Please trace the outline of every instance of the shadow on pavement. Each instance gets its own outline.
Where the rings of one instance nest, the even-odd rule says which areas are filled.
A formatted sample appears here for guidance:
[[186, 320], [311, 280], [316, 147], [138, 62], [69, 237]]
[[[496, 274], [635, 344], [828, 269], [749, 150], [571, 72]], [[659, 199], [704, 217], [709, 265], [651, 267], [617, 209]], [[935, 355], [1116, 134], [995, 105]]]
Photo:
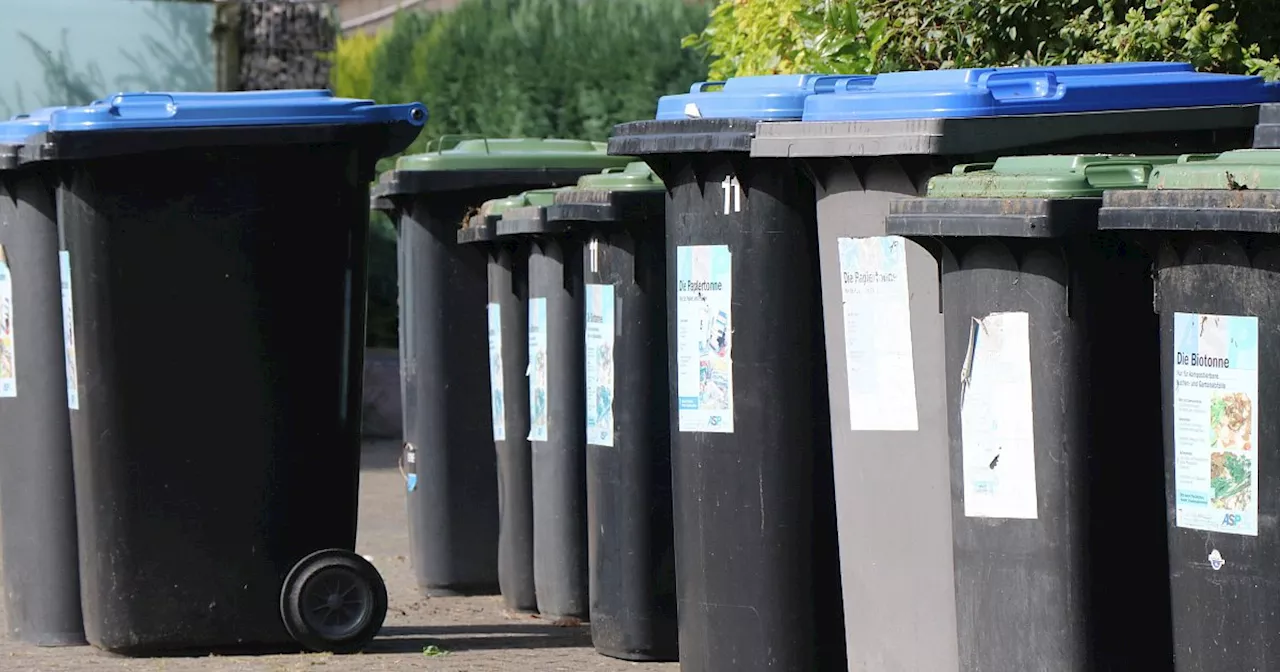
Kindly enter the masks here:
[[419, 653], [432, 644], [444, 651], [475, 651], [509, 649], [586, 648], [592, 647], [589, 627], [558, 627], [547, 625], [496, 625], [463, 625], [416, 627], [384, 627], [379, 636], [364, 652], [372, 654], [381, 653]]

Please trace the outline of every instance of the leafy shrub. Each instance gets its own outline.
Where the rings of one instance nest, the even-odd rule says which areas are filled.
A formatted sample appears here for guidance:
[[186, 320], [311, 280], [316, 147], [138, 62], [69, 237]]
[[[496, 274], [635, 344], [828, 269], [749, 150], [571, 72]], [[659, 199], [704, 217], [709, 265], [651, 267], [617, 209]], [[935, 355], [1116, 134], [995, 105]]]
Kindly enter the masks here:
[[373, 56], [379, 43], [379, 36], [359, 32], [350, 36], [339, 37], [334, 53], [331, 55], [332, 65], [330, 72], [331, 88], [336, 95], [349, 98], [368, 99], [373, 95]]
[[[1280, 6], [1235, 0], [852, 0], [721, 0], [706, 31], [690, 40], [713, 57], [716, 77], [760, 73], [768, 51], [781, 54], [774, 71], [851, 73], [1012, 65], [1051, 65], [1145, 60], [1189, 62], [1205, 71], [1260, 73], [1272, 79], [1280, 78]], [[793, 7], [793, 17], [786, 20], [751, 7], [784, 4]], [[822, 45], [840, 44], [845, 60], [822, 57]], [[819, 58], [807, 56], [817, 49]]]

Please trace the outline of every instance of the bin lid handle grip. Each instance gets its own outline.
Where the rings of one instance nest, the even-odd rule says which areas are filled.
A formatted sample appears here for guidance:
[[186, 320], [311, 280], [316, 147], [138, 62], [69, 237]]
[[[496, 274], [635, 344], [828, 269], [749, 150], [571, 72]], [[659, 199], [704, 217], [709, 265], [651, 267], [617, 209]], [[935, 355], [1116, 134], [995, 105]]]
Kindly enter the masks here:
[[1100, 189], [1115, 188], [1140, 188], [1145, 187], [1155, 166], [1149, 161], [1138, 160], [1117, 160], [1100, 163], [1088, 164], [1083, 168], [1083, 175], [1089, 186]]
[[486, 155], [490, 153], [487, 138], [477, 134], [444, 134], [434, 139], [427, 147], [428, 152], [434, 152], [443, 151], [454, 148], [463, 141], [471, 139], [479, 139], [484, 140], [485, 150]]
[[977, 172], [990, 170], [994, 168], [995, 164], [991, 161], [986, 163], [977, 163], [961, 164], [954, 167], [952, 171], [952, 175], [963, 175], [972, 172]]
[[110, 98], [109, 113], [113, 116], [124, 119], [168, 119], [176, 116], [178, 109], [173, 97], [167, 94], [147, 93], [122, 93]]

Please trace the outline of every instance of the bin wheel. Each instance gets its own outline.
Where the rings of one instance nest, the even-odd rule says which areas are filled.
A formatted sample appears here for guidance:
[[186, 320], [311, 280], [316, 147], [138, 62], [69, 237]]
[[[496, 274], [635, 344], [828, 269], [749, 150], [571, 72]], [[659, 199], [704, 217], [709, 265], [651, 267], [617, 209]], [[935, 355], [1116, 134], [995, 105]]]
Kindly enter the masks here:
[[372, 641], [383, 625], [388, 606], [388, 599], [384, 581], [374, 566], [361, 556], [343, 549], [330, 549], [313, 553], [297, 563], [287, 576], [283, 585], [280, 604], [283, 623], [291, 636], [307, 649], [314, 652], [353, 653], [360, 651]]

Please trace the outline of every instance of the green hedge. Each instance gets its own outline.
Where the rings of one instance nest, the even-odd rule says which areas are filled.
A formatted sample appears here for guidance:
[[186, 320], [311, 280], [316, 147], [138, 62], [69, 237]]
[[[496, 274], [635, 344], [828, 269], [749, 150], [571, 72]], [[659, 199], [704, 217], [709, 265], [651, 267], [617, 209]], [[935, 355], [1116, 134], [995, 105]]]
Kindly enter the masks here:
[[[681, 38], [706, 26], [709, 5], [678, 0], [467, 0], [449, 13], [401, 13], [371, 51], [370, 96], [382, 103], [421, 101], [429, 107], [429, 123], [409, 153], [422, 152], [433, 139], [450, 134], [477, 134], [492, 137], [568, 137], [605, 140], [616, 123], [653, 117], [658, 96], [684, 90], [707, 75], [701, 53], [681, 47]], [[396, 343], [396, 269], [394, 234], [389, 222], [375, 214], [370, 254], [369, 345], [392, 346]], [[357, 66], [337, 68], [353, 81], [364, 81]], [[395, 159], [385, 159], [379, 169], [390, 169]], [[358, 52], [355, 44], [346, 53]]]
[[[712, 75], [718, 77], [805, 71], [859, 74], [902, 70], [1017, 65], [1050, 65], [1145, 60], [1190, 62], [1203, 71], [1258, 73], [1273, 79], [1280, 78], [1280, 4], [1247, 0], [906, 0], [721, 0], [707, 29], [686, 39], [713, 57]], [[787, 15], [764, 10], [766, 5], [787, 6]]]

